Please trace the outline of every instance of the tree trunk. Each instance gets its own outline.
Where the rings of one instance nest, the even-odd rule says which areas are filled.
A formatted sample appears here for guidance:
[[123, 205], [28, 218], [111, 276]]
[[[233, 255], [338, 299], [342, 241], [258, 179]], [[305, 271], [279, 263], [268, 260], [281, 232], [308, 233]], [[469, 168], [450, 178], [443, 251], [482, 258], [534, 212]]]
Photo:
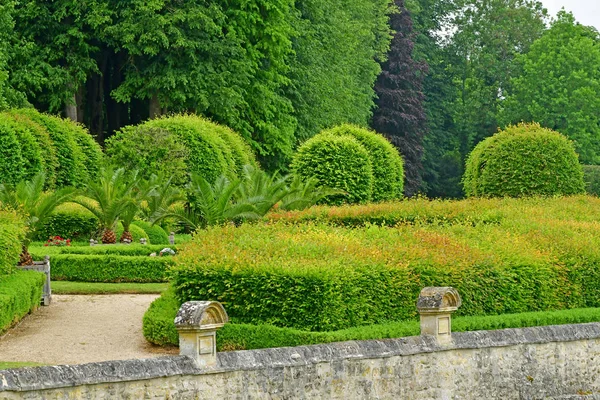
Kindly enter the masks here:
[[156, 94], [154, 94], [150, 100], [149, 107], [149, 118], [152, 119], [156, 118], [160, 116], [162, 111], [160, 103]]
[[67, 118], [73, 121], [77, 122], [78, 120], [77, 103], [76, 94], [74, 93], [69, 101], [65, 106], [65, 114]]

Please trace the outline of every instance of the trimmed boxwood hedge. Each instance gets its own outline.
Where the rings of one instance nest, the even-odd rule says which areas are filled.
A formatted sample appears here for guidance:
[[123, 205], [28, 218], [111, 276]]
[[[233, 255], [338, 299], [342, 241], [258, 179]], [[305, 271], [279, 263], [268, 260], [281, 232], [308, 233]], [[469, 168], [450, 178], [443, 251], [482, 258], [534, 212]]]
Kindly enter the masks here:
[[174, 182], [180, 186], [186, 183], [190, 172], [197, 172], [210, 182], [222, 174], [237, 176], [245, 163], [257, 167], [255, 156], [250, 148], [239, 135], [227, 128], [195, 115], [177, 115], [147, 121], [137, 126], [127, 126], [107, 141], [106, 150], [114, 164], [124, 167], [139, 169], [142, 176], [147, 178], [154, 173], [162, 173], [166, 176], [174, 176]]
[[367, 150], [354, 138], [350, 136], [337, 136], [330, 134], [320, 134], [305, 142], [298, 150], [292, 162], [292, 170], [303, 179], [313, 177], [317, 179], [320, 185], [345, 191], [345, 195], [337, 195], [329, 196], [324, 200], [327, 204], [358, 203], [364, 203], [372, 199], [373, 169], [371, 158]]
[[56, 280], [81, 281], [88, 282], [137, 282], [141, 283], [152, 282], [165, 282], [167, 278], [167, 270], [173, 263], [173, 257], [168, 256], [162, 257], [136, 256], [100, 255], [58, 254], [51, 256], [51, 279]]
[[13, 124], [9, 119], [0, 118], [0, 143], [2, 144], [0, 147], [0, 183], [11, 184], [16, 184], [23, 178], [25, 165], [21, 152], [21, 148], [18, 137]]
[[4, 211], [0, 210], [0, 276], [14, 272], [16, 268], [22, 248], [21, 244], [25, 237], [26, 228], [23, 220], [13, 211]]
[[[211, 228], [197, 233], [191, 243], [184, 245], [177, 258], [172, 277], [178, 300], [217, 300], [225, 304], [229, 315], [241, 323], [264, 324], [308, 330], [326, 331], [376, 323], [409, 319], [416, 315], [414, 301], [424, 286], [455, 286], [463, 298], [463, 305], [458, 313], [464, 315], [479, 315], [600, 306], [600, 229], [600, 199], [584, 196], [567, 198], [483, 199], [469, 202], [473, 218], [494, 208], [499, 218], [493, 223], [446, 223], [442, 220], [390, 227], [367, 224], [360, 228], [350, 229], [325, 223], [290, 223], [283, 220], [260, 224]], [[415, 207], [411, 201], [397, 203], [397, 207]], [[449, 202], [464, 212], [462, 202]], [[429, 207], [426, 201], [415, 201], [422, 207]], [[450, 205], [445, 212], [450, 216], [453, 209]]]
[[[148, 256], [152, 253], [158, 253], [166, 247], [165, 245], [149, 245], [133, 244], [129, 245], [123, 244], [117, 244], [113, 245], [79, 246], [30, 246], [29, 251], [35, 259], [43, 259], [46, 254], [52, 256], [60, 254], [98, 255], [136, 256]], [[176, 251], [179, 247], [172, 245], [167, 246]]]
[[[419, 335], [420, 328], [417, 320], [404, 321], [358, 327], [335, 331], [323, 332], [315, 332], [264, 325], [241, 324], [233, 322], [227, 324], [217, 332], [217, 351], [245, 350], [306, 345], [354, 340], [394, 338]], [[600, 307], [580, 309], [496, 315], [490, 316], [465, 316], [452, 319], [452, 330], [458, 332], [566, 324], [600, 322]], [[180, 305], [172, 290], [167, 290], [151, 304], [143, 318], [143, 334], [149, 342], [159, 345], [178, 346], [178, 334], [174, 324], [174, 320]]]
[[45, 277], [43, 273], [32, 271], [17, 271], [8, 275], [0, 276], [0, 334], [23, 317], [38, 307], [41, 299]]
[[572, 142], [559, 133], [542, 127], [538, 124], [528, 124], [522, 123], [516, 126], [511, 126], [479, 143], [468, 157], [463, 181], [464, 189], [467, 196], [501, 197], [506, 196], [516, 197], [538, 195], [567, 195], [584, 193], [583, 172]]

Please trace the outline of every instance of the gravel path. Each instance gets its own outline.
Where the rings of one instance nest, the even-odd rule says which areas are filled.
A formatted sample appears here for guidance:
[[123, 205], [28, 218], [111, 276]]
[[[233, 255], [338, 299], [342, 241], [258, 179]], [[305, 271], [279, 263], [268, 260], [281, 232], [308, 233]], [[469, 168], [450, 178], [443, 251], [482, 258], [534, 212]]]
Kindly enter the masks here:
[[144, 338], [142, 332], [142, 317], [150, 304], [159, 295], [137, 295], [123, 294], [121, 295], [53, 295], [52, 304], [48, 307], [41, 307], [35, 312], [27, 317], [16, 327], [8, 331], [0, 340], [0, 361], [26, 361], [47, 364], [75, 364], [110, 360], [153, 357], [168, 354], [177, 354], [177, 349], [166, 349], [150, 345]]

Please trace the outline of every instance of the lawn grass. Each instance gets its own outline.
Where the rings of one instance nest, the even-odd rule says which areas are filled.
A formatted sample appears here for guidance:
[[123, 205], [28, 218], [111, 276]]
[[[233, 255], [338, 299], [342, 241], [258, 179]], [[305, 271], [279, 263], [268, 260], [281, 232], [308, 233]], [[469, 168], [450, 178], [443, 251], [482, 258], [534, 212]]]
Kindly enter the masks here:
[[8, 362], [0, 361], [0, 370], [3, 370], [17, 368], [28, 367], [43, 366], [44, 364], [37, 363], [33, 362]]
[[52, 290], [53, 294], [156, 294], [164, 292], [168, 287], [168, 283], [98, 283], [82, 282], [60, 281], [52, 281]]

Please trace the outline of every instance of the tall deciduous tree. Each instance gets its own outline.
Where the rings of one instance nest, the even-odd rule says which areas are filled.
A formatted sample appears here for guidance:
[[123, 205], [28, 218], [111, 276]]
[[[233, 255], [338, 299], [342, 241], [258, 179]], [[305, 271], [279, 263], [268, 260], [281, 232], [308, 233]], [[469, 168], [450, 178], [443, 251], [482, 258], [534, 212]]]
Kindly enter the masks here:
[[556, 20], [540, 39], [533, 43], [529, 52], [519, 58], [523, 70], [522, 74], [511, 81], [512, 90], [504, 103], [502, 120], [505, 124], [523, 121], [534, 121], [566, 135], [574, 141], [582, 162], [592, 164], [600, 164], [600, 94], [600, 36], [596, 29], [578, 24], [571, 13], [560, 12]]
[[387, 60], [382, 66], [382, 71], [375, 84], [375, 90], [378, 97], [371, 125], [376, 131], [387, 136], [390, 140], [399, 150], [404, 158], [405, 180], [404, 191], [407, 196], [415, 194], [421, 186], [423, 139], [425, 132], [425, 121], [423, 81], [427, 68], [426, 62], [417, 62], [412, 58], [413, 46], [413, 26], [410, 14], [404, 4], [404, 0], [396, 0], [397, 12], [391, 15], [390, 24], [394, 34]]

